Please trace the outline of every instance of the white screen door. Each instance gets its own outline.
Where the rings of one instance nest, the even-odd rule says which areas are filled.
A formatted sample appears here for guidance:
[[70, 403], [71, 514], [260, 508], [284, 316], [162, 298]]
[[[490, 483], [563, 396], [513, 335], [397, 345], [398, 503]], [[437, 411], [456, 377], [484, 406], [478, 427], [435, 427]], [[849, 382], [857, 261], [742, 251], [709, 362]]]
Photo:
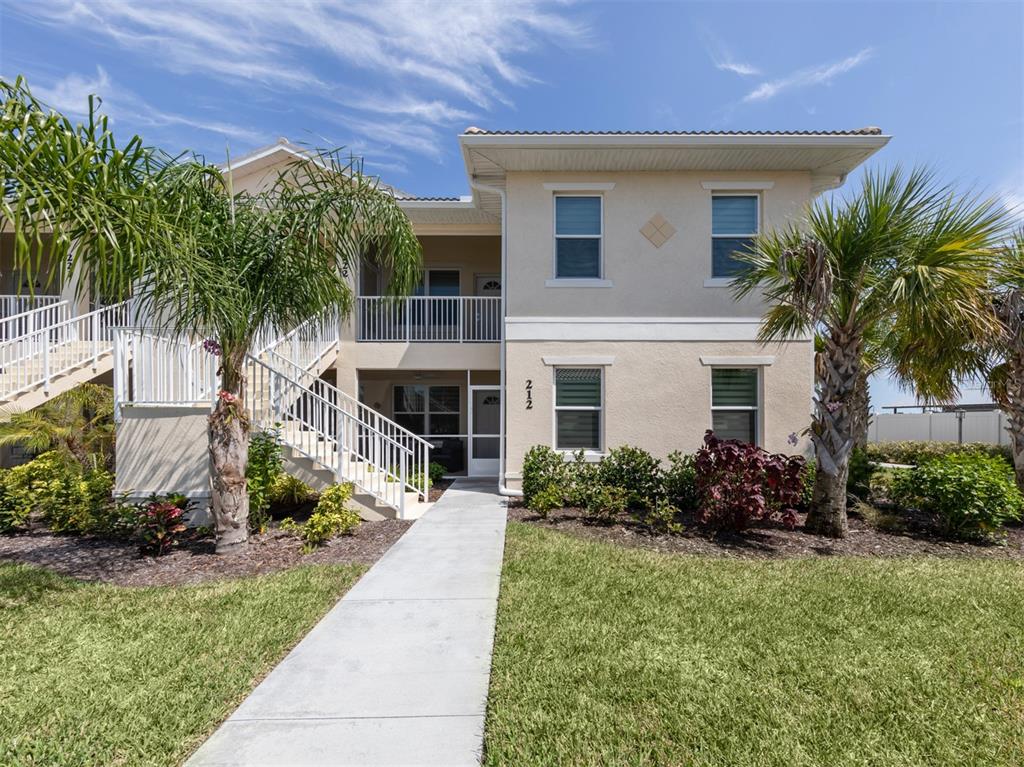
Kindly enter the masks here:
[[491, 386], [470, 386], [469, 445], [470, 451], [469, 476], [497, 476], [499, 468], [499, 440], [501, 399], [499, 388]]

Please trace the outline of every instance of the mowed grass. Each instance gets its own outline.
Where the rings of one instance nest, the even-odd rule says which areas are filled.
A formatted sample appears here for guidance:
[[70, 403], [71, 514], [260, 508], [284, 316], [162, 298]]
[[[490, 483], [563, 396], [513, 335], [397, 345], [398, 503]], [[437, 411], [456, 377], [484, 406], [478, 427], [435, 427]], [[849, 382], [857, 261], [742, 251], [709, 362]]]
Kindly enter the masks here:
[[267, 576], [195, 586], [136, 589], [78, 582], [29, 566], [0, 565], [0, 765], [177, 765], [238, 705], [261, 677], [284, 655], [357, 579], [366, 568], [358, 566], [307, 567]]
[[509, 524], [487, 718], [486, 765], [780, 765], [793, 766], [886, 765], [1024, 765], [1024, 570], [1018, 561], [826, 558], [779, 561], [732, 561], [656, 554], [578, 539], [531, 525]]

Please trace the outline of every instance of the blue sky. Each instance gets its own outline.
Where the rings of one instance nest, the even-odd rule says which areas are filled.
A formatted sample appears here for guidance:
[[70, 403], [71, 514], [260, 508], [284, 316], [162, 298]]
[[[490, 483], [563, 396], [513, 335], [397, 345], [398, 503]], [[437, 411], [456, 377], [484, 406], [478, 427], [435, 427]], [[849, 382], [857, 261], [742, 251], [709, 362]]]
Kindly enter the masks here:
[[[399, 2], [345, 3], [238, 0], [33, 0], [0, 0], [0, 75], [25, 74], [37, 95], [65, 112], [82, 112], [88, 93], [98, 93], [120, 134], [136, 133], [171, 151], [194, 149], [217, 161], [285, 136], [294, 141], [350, 149], [366, 158], [367, 169], [416, 194], [460, 194], [468, 192], [455, 135], [468, 125], [512, 129], [831, 129], [878, 125], [895, 138], [873, 163], [927, 163], [952, 182], [1000, 196], [1008, 205], [1024, 206], [1024, 3], [735, 3]], [[879, 379], [873, 390], [878, 404], [910, 400]]]

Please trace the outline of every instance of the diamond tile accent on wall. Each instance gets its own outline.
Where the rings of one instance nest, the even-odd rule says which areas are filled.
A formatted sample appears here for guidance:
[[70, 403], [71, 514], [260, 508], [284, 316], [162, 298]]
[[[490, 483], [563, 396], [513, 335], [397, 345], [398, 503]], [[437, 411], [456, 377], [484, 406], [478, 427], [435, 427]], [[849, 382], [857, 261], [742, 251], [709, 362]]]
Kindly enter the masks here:
[[641, 234], [653, 244], [658, 249], [678, 231], [671, 223], [666, 220], [662, 214], [656, 213], [652, 218], [647, 221], [640, 229]]

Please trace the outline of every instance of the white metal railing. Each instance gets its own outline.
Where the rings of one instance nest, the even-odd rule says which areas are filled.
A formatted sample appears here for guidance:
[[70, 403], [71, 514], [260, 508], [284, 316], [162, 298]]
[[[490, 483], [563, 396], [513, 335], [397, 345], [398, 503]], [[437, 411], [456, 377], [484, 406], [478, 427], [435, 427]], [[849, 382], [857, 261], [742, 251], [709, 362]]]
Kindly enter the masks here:
[[[369, 434], [381, 434], [389, 440], [399, 443], [410, 451], [406, 486], [426, 499], [429, 488], [429, 469], [431, 445], [428, 441], [339, 389], [275, 353], [264, 355], [264, 362], [290, 379], [303, 385], [303, 391], [309, 391], [331, 406], [342, 411], [356, 423], [365, 424], [367, 432], [357, 436], [357, 440], [366, 440]], [[362, 445], [361, 454], [373, 454]], [[288, 397], [284, 397], [281, 402], [288, 404]], [[250, 383], [250, 391], [255, 388]], [[294, 395], [294, 399], [298, 399], [300, 395]]]
[[61, 297], [57, 295], [46, 295], [42, 294], [36, 295], [4, 294], [0, 294], [0, 317], [6, 318], [61, 302]]
[[95, 369], [100, 357], [113, 351], [114, 327], [124, 324], [129, 312], [128, 302], [122, 302], [75, 317], [60, 319], [14, 338], [6, 339], [0, 343], [0, 400], [7, 400], [14, 396], [40, 386], [48, 393], [51, 379], [91, 362]]
[[498, 342], [502, 336], [501, 297], [480, 297], [470, 296], [440, 297], [436, 296], [396, 298], [377, 296], [360, 296], [357, 301], [357, 340], [376, 342]]
[[246, 375], [250, 391], [260, 393], [249, 400], [248, 407], [252, 425], [266, 429], [280, 427], [283, 441], [292, 449], [331, 470], [338, 481], [350, 481], [360, 489], [397, 510], [400, 518], [405, 518], [405, 493], [409, 484], [414, 451], [386, 433], [359, 419], [318, 392], [260, 360], [249, 356], [246, 362]]
[[[48, 326], [52, 326], [71, 317], [71, 303], [65, 300], [46, 304], [11, 314], [5, 314], [0, 321], [0, 340], [10, 340], [24, 336]], [[19, 297], [5, 296], [2, 298], [17, 298]]]
[[219, 358], [204, 348], [202, 340], [179, 338], [163, 335], [158, 330], [135, 327], [119, 327], [114, 329], [114, 384], [115, 420], [120, 420], [121, 406], [126, 403], [138, 405], [183, 405], [215, 402], [218, 388], [218, 376]]
[[254, 344], [255, 356], [271, 352], [306, 370], [312, 369], [339, 341], [340, 315], [336, 309], [328, 312], [321, 318], [308, 321], [285, 335], [265, 343]]

